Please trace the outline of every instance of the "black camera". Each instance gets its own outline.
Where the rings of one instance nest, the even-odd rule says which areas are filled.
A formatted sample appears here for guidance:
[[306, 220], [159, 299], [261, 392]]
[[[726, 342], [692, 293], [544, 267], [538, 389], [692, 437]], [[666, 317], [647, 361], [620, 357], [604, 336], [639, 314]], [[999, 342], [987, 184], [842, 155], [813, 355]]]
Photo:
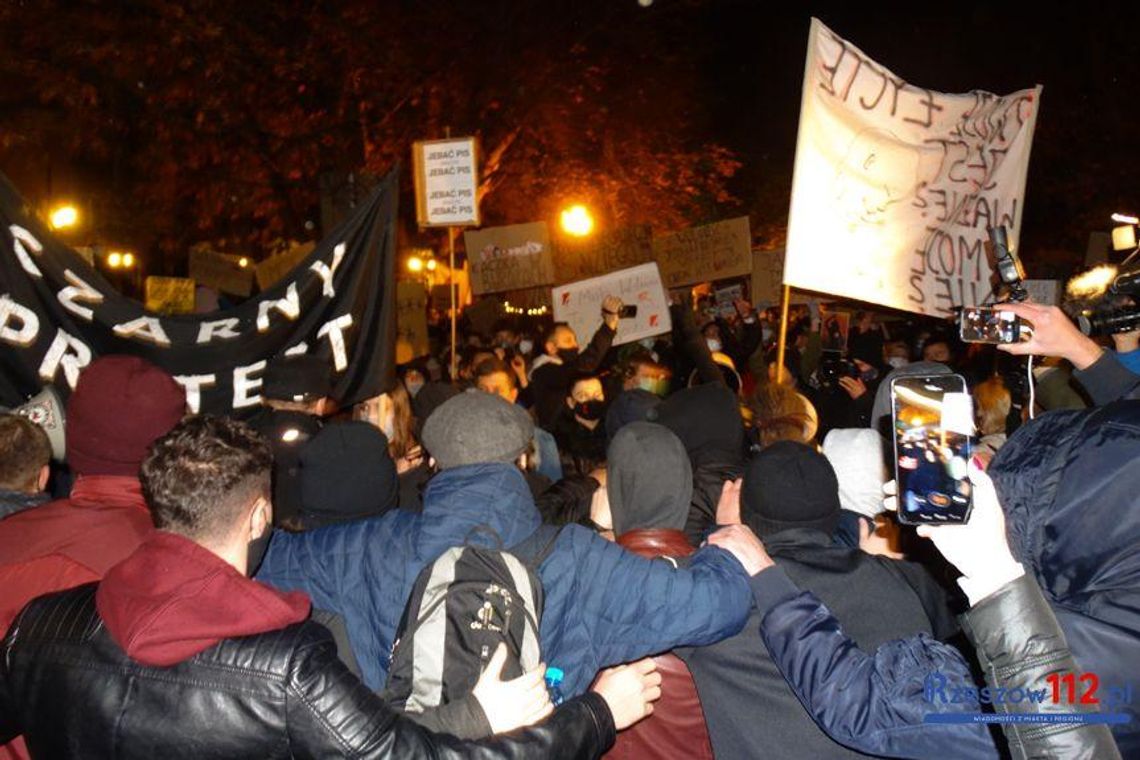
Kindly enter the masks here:
[[842, 377], [859, 378], [861, 373], [854, 362], [838, 356], [826, 357], [821, 360], [817, 373], [817, 379], [820, 386], [824, 388], [835, 388]]
[[[1073, 316], [1081, 332], [1089, 336], [1108, 335], [1132, 331], [1140, 327], [1140, 270], [1117, 274], [1109, 279], [1103, 275], [1096, 277], [1098, 270], [1094, 269], [1070, 283], [1070, 291], [1076, 291], [1077, 295], [1065, 305]], [[1096, 281], [1107, 283], [1107, 287], [1096, 288]], [[1087, 284], [1088, 279], [1094, 282], [1091, 286]], [[1112, 270], [1108, 268], [1107, 273], [1111, 274]]]
[[1021, 302], [1028, 299], [1028, 293], [1024, 286], [1025, 272], [1022, 262], [1016, 253], [1009, 248], [1007, 229], [1003, 226], [988, 228], [989, 241], [985, 248], [991, 265], [998, 277], [1000, 287], [995, 287], [995, 292], [999, 297], [999, 301], [1010, 302]]

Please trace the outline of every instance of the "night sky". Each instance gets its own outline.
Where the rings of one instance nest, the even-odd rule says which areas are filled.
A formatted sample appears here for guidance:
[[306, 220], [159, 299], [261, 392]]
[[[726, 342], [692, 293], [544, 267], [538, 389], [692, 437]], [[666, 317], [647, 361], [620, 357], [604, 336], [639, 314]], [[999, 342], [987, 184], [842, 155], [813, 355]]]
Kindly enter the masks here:
[[[945, 93], [984, 89], [1001, 94], [1042, 83], [1044, 89], [1030, 169], [1021, 247], [1032, 277], [1064, 276], [1081, 264], [1089, 231], [1109, 229], [1111, 212], [1140, 210], [1134, 178], [1140, 171], [1135, 139], [1140, 87], [1140, 13], [1133, 4], [1058, 13], [1043, 5], [1031, 11], [960, 4], [924, 4], [923, 12], [867, 3], [778, 4], [740, 0], [656, 0], [644, 8], [635, 0], [553, 0], [544, 4], [497, 0], [480, 3], [435, 1], [378, 3], [381, 22], [370, 28], [340, 30], [370, 39], [405, 33], [381, 26], [385, 11], [435, 14], [441, 26], [438, 40], [459, 66], [488, 68], [487, 77], [512, 78], [512, 71], [489, 70], [499, 64], [562, 55], [576, 37], [589, 41], [587, 60], [565, 75], [574, 77], [592, 54], [631, 62], [629, 77], [646, 72], [644, 58], [666, 53], [693, 76], [680, 107], [690, 122], [686, 138], [691, 144], [713, 143], [730, 147], [742, 165], [728, 185], [740, 203], [721, 203], [710, 215], [726, 217], [749, 212], [756, 227], [786, 223], [807, 33], [812, 14], [908, 82]], [[83, 103], [29, 119], [29, 105], [51, 88], [50, 77], [24, 93], [16, 86], [0, 97], [0, 166], [32, 200], [44, 200], [46, 165], [56, 186], [126, 197], [140, 178], [131, 163], [162, 121], [131, 131], [132, 97], [103, 97], [100, 114], [125, 135], [120, 145], [91, 150], [84, 144]], [[79, 27], [114, 18], [92, 38], [121, 44], [129, 59], [133, 38], [124, 29], [154, 7], [173, 7], [155, 0], [128, 3], [51, 1], [41, 4], [16, 0], [0, 10], [0, 42], [10, 54], [0, 73], [10, 84], [38, 66], [69, 66], [53, 50]], [[106, 61], [74, 63], [74, 76], [101, 88], [101, 66], [122, 64], [112, 55]], [[284, 3], [295, 12], [335, 16], [354, 3]], [[295, 25], [282, 31], [281, 47], [323, 44], [304, 35], [324, 33]], [[129, 224], [149, 229], [151, 208], [136, 198], [129, 205]], [[187, 205], [168, 204], [168, 212], [199, 216], [178, 220], [184, 229], [211, 225]], [[665, 104], [674, 96], [667, 81], [647, 81], [649, 99]], [[203, 177], [228, 178], [223, 168], [212, 174], [171, 171], [170, 182], [208, 182]], [[255, 3], [229, 15], [246, 14], [234, 23], [259, 24]], [[298, 169], [289, 180], [315, 189], [311, 170]], [[215, 4], [196, 2], [185, 7], [208, 18]], [[495, 16], [464, 37], [475, 13]], [[262, 89], [277, 83], [267, 62]], [[492, 222], [511, 221], [508, 208]], [[478, 113], [465, 126], [479, 128]], [[134, 71], [121, 78], [133, 87]], [[39, 134], [49, 124], [51, 138]]]

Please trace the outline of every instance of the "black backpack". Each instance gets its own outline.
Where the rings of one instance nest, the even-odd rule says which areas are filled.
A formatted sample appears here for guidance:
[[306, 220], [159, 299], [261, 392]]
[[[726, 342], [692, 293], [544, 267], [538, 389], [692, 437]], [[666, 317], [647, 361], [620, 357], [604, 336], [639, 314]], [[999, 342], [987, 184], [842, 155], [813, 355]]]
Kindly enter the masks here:
[[389, 676], [383, 698], [396, 710], [417, 713], [462, 699], [470, 694], [499, 643], [505, 643], [509, 652], [502, 676], [504, 680], [514, 679], [541, 663], [539, 631], [545, 596], [536, 570], [552, 551], [561, 528], [543, 525], [527, 539], [506, 551], [469, 545], [450, 549], [421, 571], [416, 580], [396, 632], [389, 663]]

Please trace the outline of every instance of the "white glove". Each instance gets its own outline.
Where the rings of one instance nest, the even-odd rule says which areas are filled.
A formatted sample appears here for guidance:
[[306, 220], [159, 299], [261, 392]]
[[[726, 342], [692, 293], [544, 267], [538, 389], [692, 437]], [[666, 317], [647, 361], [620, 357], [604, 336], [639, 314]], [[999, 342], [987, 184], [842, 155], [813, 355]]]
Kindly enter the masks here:
[[539, 722], [551, 714], [553, 708], [544, 679], [546, 667], [542, 664], [512, 681], [502, 681], [501, 677], [507, 654], [506, 646], [500, 643], [493, 654], [487, 667], [481, 675], [472, 692], [479, 703], [494, 734], [504, 733]]
[[917, 528], [918, 535], [931, 540], [946, 559], [963, 573], [959, 584], [973, 606], [1006, 584], [1024, 575], [1024, 567], [1013, 558], [1006, 535], [1004, 515], [992, 481], [987, 474], [971, 462], [968, 475], [973, 486], [973, 507], [969, 522], [961, 525], [922, 525]]

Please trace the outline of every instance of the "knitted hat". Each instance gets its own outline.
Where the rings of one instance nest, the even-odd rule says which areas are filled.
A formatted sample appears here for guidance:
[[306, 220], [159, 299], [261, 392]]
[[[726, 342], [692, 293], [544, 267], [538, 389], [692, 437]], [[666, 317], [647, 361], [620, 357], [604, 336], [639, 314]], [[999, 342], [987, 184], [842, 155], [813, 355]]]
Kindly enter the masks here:
[[875, 431], [868, 428], [836, 429], [829, 432], [823, 444], [823, 452], [834, 469], [838, 482], [839, 498], [842, 508], [872, 518], [883, 511], [883, 486], [888, 478], [884, 455], [884, 441]]
[[324, 427], [299, 451], [299, 469], [301, 512], [306, 528], [314, 528], [354, 519], [381, 515], [397, 507], [398, 483], [396, 467], [388, 451], [388, 439], [374, 425], [360, 421], [332, 422]]
[[265, 372], [263, 384], [264, 398], [283, 401], [300, 402], [331, 396], [333, 387], [332, 370], [328, 360], [310, 354], [301, 354], [290, 356], [279, 356], [270, 360]]
[[838, 522], [841, 510], [836, 475], [827, 459], [810, 447], [794, 441], [779, 441], [765, 448], [746, 465], [741, 497], [742, 521], [763, 538], [790, 529], [814, 529], [832, 535]]
[[651, 410], [661, 403], [661, 398], [655, 394], [638, 388], [622, 391], [611, 403], [605, 417], [605, 427], [608, 443], [612, 441], [617, 432], [630, 423], [640, 421], [646, 421]]
[[526, 411], [494, 394], [473, 390], [458, 395], [439, 406], [428, 418], [423, 427], [422, 442], [441, 469], [484, 463], [513, 463], [527, 448], [534, 436], [534, 423]]
[[184, 390], [167, 372], [139, 357], [122, 355], [109, 355], [96, 360], [82, 371], [75, 390], [67, 402], [66, 427], [67, 459], [72, 469], [82, 475], [109, 475], [136, 476], [149, 447], [158, 438], [169, 432], [186, 414], [186, 395]]

